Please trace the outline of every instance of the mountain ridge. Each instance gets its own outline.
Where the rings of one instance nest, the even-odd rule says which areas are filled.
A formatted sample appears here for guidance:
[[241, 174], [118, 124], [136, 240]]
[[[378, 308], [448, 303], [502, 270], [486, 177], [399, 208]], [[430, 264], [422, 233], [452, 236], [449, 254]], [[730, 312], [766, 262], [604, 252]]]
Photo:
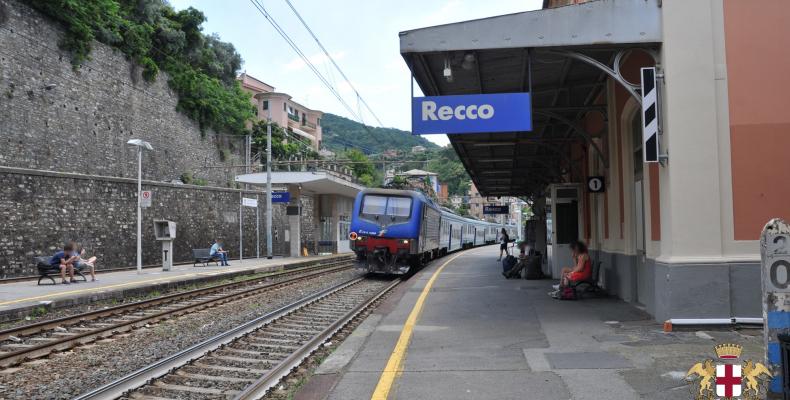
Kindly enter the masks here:
[[411, 152], [412, 147], [420, 145], [428, 149], [440, 149], [438, 145], [420, 136], [413, 135], [409, 132], [395, 128], [382, 128], [369, 126], [331, 113], [325, 113], [321, 122], [323, 134], [323, 147], [336, 153], [352, 148], [356, 148], [368, 155], [373, 154], [380, 154], [389, 150], [393, 150], [405, 152]]

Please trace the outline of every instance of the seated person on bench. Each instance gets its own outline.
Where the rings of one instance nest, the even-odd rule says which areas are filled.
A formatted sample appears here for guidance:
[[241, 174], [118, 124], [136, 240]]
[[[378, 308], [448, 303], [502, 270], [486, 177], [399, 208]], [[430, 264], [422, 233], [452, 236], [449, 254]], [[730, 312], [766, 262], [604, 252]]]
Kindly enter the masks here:
[[572, 282], [584, 281], [590, 279], [592, 274], [592, 263], [588, 253], [587, 246], [581, 241], [575, 241], [571, 242], [570, 247], [575, 266], [572, 268], [563, 268], [561, 272], [561, 279], [560, 284], [554, 285], [554, 289], [558, 291], [567, 286]]
[[[79, 257], [75, 255], [73, 246], [69, 243], [64, 246], [64, 249], [55, 253], [50, 260], [50, 265], [56, 268], [60, 267], [60, 273], [62, 280], [62, 284], [77, 283], [77, 282], [74, 278], [74, 265]], [[66, 280], [66, 275], [67, 271], [70, 277], [70, 282]]]
[[77, 258], [73, 265], [78, 268], [82, 266], [83, 268], [85, 267], [89, 268], [89, 271], [93, 282], [97, 281], [95, 274], [95, 263], [98, 258], [94, 256], [84, 260], [85, 250], [81, 245], [76, 243], [72, 242], [72, 246], [74, 250], [73, 254], [77, 256]]
[[219, 239], [215, 239], [215, 243], [211, 246], [209, 254], [212, 257], [218, 257], [221, 262], [221, 266], [231, 266], [227, 261], [227, 252], [222, 247]]

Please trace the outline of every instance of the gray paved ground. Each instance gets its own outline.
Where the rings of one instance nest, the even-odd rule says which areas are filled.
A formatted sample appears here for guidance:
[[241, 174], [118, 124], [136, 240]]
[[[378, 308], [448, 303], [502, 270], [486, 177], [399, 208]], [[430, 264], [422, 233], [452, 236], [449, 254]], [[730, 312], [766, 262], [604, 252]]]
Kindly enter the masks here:
[[[403, 373], [396, 381], [389, 399], [690, 399], [690, 387], [681, 379], [689, 367], [702, 359], [715, 357], [713, 347], [716, 343], [733, 342], [745, 345], [744, 358], [761, 359], [761, 334], [759, 330], [715, 330], [663, 333], [660, 326], [639, 309], [617, 300], [605, 298], [589, 298], [578, 301], [558, 301], [547, 297], [552, 281], [505, 280], [496, 259], [497, 248], [488, 247], [470, 251], [447, 266], [436, 281], [415, 329], [406, 357]], [[427, 281], [445, 259], [434, 263], [403, 286], [374, 314], [317, 370], [317, 374], [295, 397], [300, 400], [321, 399], [369, 399], [398, 338], [402, 325]]]

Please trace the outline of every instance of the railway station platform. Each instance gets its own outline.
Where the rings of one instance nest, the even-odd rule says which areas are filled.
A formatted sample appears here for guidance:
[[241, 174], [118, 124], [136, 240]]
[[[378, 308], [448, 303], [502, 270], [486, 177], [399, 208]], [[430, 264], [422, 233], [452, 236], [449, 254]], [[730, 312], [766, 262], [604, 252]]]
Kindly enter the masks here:
[[[145, 268], [139, 275], [135, 269], [107, 272], [97, 271], [97, 282], [92, 282], [86, 271], [87, 282], [73, 284], [37, 285], [35, 279], [0, 284], [0, 323], [11, 320], [25, 317], [43, 306], [50, 310], [91, 303], [98, 301], [142, 296], [154, 292], [162, 292], [187, 286], [210, 283], [243, 276], [332, 262], [352, 258], [351, 253], [333, 255], [287, 258], [230, 260], [231, 266], [227, 267], [211, 266], [174, 265], [170, 271], [164, 271], [160, 268]], [[60, 277], [54, 277], [56, 282], [60, 282]]]
[[505, 280], [501, 274], [501, 263], [497, 262], [498, 248], [490, 246], [459, 253], [437, 260], [398, 288], [321, 364], [294, 398], [298, 400], [417, 399], [675, 399], [692, 398], [692, 387], [684, 381], [685, 374], [695, 363], [715, 357], [714, 344], [737, 343], [744, 346], [744, 359], [762, 359], [761, 329], [739, 330], [715, 328], [664, 333], [661, 326], [642, 310], [613, 297], [588, 297], [574, 301], [554, 300], [547, 295], [554, 280]]

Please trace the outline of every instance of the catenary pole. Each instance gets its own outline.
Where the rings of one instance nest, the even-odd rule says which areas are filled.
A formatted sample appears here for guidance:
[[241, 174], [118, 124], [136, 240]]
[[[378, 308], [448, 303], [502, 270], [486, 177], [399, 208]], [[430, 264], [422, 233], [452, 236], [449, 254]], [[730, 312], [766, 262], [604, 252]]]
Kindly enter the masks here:
[[256, 193], [256, 258], [260, 258], [260, 221], [259, 208], [260, 210], [259, 201], [259, 197]]
[[267, 245], [267, 259], [272, 259], [273, 255], [272, 248], [272, 198], [271, 155], [272, 141], [271, 122], [272, 124], [271, 115], [271, 109], [272, 105], [270, 101], [268, 102], [267, 129], [267, 141], [266, 152], [267, 156], [266, 161], [267, 174], [266, 193], [266, 223]]

